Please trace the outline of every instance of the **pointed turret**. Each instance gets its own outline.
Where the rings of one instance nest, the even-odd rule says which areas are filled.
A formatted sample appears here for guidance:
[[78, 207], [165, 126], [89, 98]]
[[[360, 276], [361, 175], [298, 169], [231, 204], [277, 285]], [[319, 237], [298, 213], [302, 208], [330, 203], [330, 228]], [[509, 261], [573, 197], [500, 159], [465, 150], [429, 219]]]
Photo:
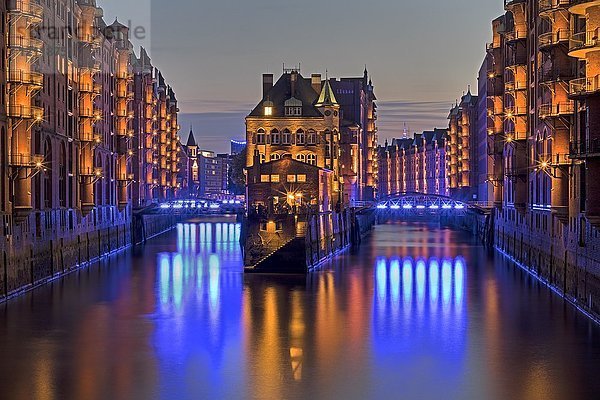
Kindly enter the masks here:
[[196, 143], [194, 134], [192, 128], [190, 128], [190, 131], [188, 139], [186, 146], [189, 148], [190, 147], [197, 147], [197, 143]]
[[330, 84], [328, 79], [324, 84], [320, 95], [315, 106], [319, 108], [329, 106], [337, 106], [339, 105]]

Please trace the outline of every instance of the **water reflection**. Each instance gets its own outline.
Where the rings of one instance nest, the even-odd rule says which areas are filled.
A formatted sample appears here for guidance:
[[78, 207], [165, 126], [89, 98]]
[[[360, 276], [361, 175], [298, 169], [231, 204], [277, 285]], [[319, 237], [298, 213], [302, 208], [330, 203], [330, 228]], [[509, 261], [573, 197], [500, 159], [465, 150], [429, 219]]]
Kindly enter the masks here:
[[320, 398], [495, 399], [594, 399], [600, 387], [595, 375], [600, 361], [599, 330], [501, 257], [494, 258], [461, 233], [423, 225], [379, 226], [358, 253], [343, 255], [309, 277], [243, 276], [239, 244], [240, 225], [226, 222], [201, 222], [178, 225], [172, 233], [152, 241], [137, 256], [123, 254], [26, 296], [0, 310], [0, 361], [0, 377], [1, 397], [13, 399], [167, 399], [228, 398], [291, 399]]

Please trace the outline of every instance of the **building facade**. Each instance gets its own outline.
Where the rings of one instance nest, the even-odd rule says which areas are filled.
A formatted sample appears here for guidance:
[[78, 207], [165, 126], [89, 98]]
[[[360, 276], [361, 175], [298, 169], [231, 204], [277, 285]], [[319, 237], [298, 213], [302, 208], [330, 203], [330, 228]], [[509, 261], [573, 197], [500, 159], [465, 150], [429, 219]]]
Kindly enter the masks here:
[[[376, 166], [372, 165], [376, 157], [376, 147], [375, 108], [373, 90], [366, 75], [360, 81], [353, 79], [343, 80], [327, 79], [323, 81], [320, 74], [314, 74], [309, 78], [304, 78], [298, 70], [286, 70], [275, 84], [272, 74], [263, 75], [263, 93], [262, 100], [246, 119], [247, 133], [247, 153], [246, 168], [252, 168], [257, 160], [261, 163], [278, 160], [287, 155], [300, 162], [313, 165], [333, 173], [332, 189], [337, 198], [335, 206], [340, 207], [367, 196], [373, 198], [375, 191]], [[342, 102], [337, 100], [336, 89], [338, 94], [345, 96]]]
[[[143, 177], [142, 168], [134, 167], [143, 157], [139, 152], [149, 132], [139, 120], [146, 117], [136, 110], [135, 91], [134, 73], [148, 70], [147, 56], [142, 51], [143, 65], [136, 71], [137, 60], [129, 38], [129, 29], [116, 21], [109, 25], [104, 22], [102, 10], [94, 0], [64, 0], [50, 1], [20, 0], [1, 3], [0, 10], [6, 22], [2, 27], [5, 40], [0, 78], [2, 114], [0, 118], [2, 164], [0, 168], [2, 184], [0, 200], [2, 219], [0, 297], [25, 287], [32, 286], [80, 264], [130, 243], [132, 205], [146, 205], [149, 200], [137, 184]], [[176, 120], [177, 109], [170, 103], [170, 121]], [[169, 133], [173, 139], [176, 135], [176, 127], [171, 123]]]
[[464, 201], [470, 201], [477, 200], [478, 166], [477, 144], [478, 126], [479, 119], [478, 114], [478, 96], [471, 95], [470, 87], [468, 91], [452, 109], [448, 117], [449, 123], [447, 149], [447, 172], [449, 193], [453, 198]]
[[379, 194], [380, 198], [405, 193], [414, 193], [433, 194], [447, 196], [449, 193], [448, 189], [446, 161], [446, 151], [449, 132], [445, 129], [436, 129], [432, 131], [427, 131], [409, 138], [405, 129], [404, 137], [400, 139], [395, 139], [378, 148]]
[[495, 205], [495, 235], [496, 245], [536, 271], [539, 275], [582, 306], [598, 315], [600, 292], [600, 245], [598, 227], [600, 219], [599, 182], [593, 178], [600, 161], [599, 132], [596, 121], [600, 121], [599, 95], [600, 47], [596, 38], [599, 26], [600, 4], [596, 1], [574, 0], [505, 0], [505, 14], [492, 22], [492, 41], [488, 45], [485, 65], [487, 70], [487, 133], [488, 153], [492, 162], [489, 176]]

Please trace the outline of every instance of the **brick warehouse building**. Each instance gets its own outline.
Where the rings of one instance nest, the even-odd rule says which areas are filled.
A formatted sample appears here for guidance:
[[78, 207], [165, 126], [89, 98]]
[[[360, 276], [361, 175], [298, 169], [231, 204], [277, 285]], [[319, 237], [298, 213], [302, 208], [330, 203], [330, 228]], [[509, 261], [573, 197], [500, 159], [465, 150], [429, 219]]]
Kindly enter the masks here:
[[22, 0], [1, 3], [9, 6], [0, 10], [5, 21], [2, 44], [6, 74], [0, 74], [0, 86], [6, 89], [7, 95], [1, 97], [1, 187], [0, 202], [2, 217], [0, 244], [0, 297], [22, 288], [34, 285], [81, 263], [129, 244], [132, 206], [143, 206], [178, 194], [173, 174], [177, 167], [178, 148], [177, 104], [174, 94], [142, 50], [138, 59], [129, 40], [129, 29], [118, 22], [107, 25], [95, 0], [62, 0], [47, 2]]
[[263, 76], [263, 93], [262, 100], [246, 119], [247, 131], [247, 168], [252, 167], [257, 158], [261, 163], [278, 160], [289, 154], [295, 160], [316, 166], [333, 172], [333, 191], [338, 199], [334, 203], [340, 205], [367, 198], [373, 198], [376, 190], [376, 129], [375, 125], [376, 115], [375, 97], [366, 70], [363, 77], [338, 80], [332, 79], [322, 80], [320, 74], [314, 74], [309, 78], [304, 78], [298, 70], [287, 70], [274, 85], [273, 75], [267, 74]]
[[600, 124], [599, 91], [600, 61], [600, 45], [596, 39], [599, 26], [600, 4], [596, 1], [574, 0], [505, 0], [506, 13], [492, 22], [493, 39], [488, 45], [484, 65], [486, 72], [485, 83], [487, 106], [487, 145], [490, 169], [488, 181], [493, 187], [495, 241], [497, 246], [536, 271], [539, 275], [582, 306], [598, 315], [600, 307], [596, 299], [600, 298], [600, 245], [599, 234], [600, 208], [598, 180], [593, 178], [600, 163]]
[[446, 150], [449, 132], [445, 129], [436, 129], [432, 131], [426, 131], [421, 134], [416, 134], [410, 139], [405, 130], [403, 139], [392, 139], [391, 143], [378, 147], [379, 197], [384, 197], [401, 193], [415, 192], [429, 194], [448, 195], [448, 185], [446, 171]]

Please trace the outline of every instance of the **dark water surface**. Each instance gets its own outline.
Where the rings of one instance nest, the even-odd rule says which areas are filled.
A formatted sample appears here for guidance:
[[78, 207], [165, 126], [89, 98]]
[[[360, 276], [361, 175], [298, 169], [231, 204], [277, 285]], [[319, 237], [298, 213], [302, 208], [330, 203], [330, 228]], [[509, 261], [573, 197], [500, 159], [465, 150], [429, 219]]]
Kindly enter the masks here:
[[0, 306], [0, 398], [17, 399], [380, 399], [600, 399], [600, 329], [545, 287], [500, 256], [490, 254], [467, 235], [432, 225], [380, 225], [357, 254], [346, 254], [307, 278], [243, 276], [238, 241], [240, 227], [231, 223], [180, 224], [176, 230], [152, 241], [143, 249], [119, 255]]

